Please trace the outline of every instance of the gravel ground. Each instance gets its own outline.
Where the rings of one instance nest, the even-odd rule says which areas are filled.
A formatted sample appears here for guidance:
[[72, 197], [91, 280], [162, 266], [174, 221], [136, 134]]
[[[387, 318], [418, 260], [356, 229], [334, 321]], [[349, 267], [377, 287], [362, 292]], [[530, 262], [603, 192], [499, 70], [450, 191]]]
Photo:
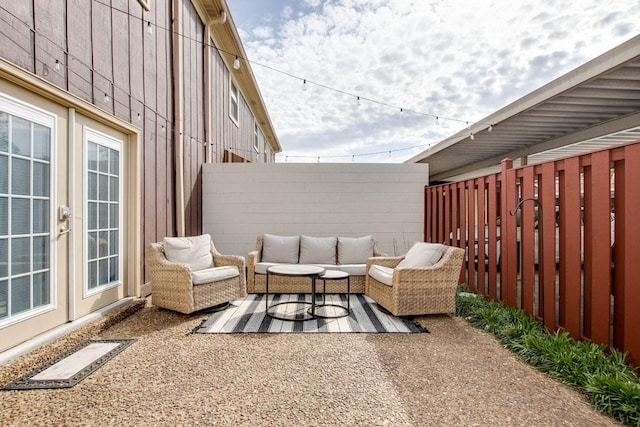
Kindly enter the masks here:
[[581, 395], [521, 362], [489, 335], [468, 325], [463, 319], [444, 316], [427, 316], [417, 319], [431, 330], [431, 334], [283, 334], [210, 335], [189, 333], [208, 315], [202, 314], [186, 316], [153, 307], [142, 301], [0, 368], [0, 384], [5, 384], [85, 339], [136, 338], [136, 342], [73, 388], [53, 390], [0, 391], [0, 425], [105, 425], [309, 426], [616, 426], [616, 422], [597, 413]]

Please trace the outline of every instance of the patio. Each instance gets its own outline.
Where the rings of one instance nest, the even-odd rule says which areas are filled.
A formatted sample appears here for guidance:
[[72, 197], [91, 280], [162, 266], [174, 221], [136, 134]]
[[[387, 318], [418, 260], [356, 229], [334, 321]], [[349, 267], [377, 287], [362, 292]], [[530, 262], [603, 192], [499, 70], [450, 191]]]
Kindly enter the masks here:
[[[451, 425], [477, 426], [548, 425], [618, 425], [611, 420], [597, 413], [581, 395], [521, 362], [489, 335], [468, 325], [461, 317], [425, 316], [418, 320], [430, 329], [431, 334], [312, 334], [204, 335], [189, 333], [207, 314], [187, 316], [156, 308], [147, 303], [145, 307], [101, 333], [96, 325], [90, 326], [0, 368], [0, 379], [4, 384], [78, 341], [90, 338], [137, 338], [127, 350], [71, 389], [2, 392], [0, 425], [22, 425], [36, 421], [41, 424], [158, 425], [378, 425], [401, 426]], [[107, 322], [118, 317], [116, 313], [98, 322]]]

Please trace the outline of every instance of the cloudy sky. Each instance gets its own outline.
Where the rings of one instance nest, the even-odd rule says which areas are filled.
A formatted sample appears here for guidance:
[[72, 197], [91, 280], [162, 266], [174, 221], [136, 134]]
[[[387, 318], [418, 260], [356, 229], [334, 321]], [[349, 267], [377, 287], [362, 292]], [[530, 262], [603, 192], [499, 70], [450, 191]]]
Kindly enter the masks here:
[[401, 162], [481, 119], [541, 86], [594, 58], [640, 33], [640, 0], [547, 0], [533, 1], [487, 0], [227, 0], [283, 150], [276, 161], [304, 162]]

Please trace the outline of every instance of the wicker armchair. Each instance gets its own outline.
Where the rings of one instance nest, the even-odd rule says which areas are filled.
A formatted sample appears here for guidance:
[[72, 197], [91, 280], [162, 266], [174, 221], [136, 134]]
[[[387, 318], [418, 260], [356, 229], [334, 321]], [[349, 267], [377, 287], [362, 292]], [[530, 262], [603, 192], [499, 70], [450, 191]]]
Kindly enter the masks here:
[[[452, 247], [446, 247], [444, 254], [434, 265], [428, 267], [408, 268], [395, 268], [405, 257], [372, 257], [367, 262], [366, 287], [365, 294], [394, 315], [398, 316], [447, 313], [452, 315], [456, 309], [456, 292], [465, 253], [463, 249]], [[393, 269], [391, 285], [382, 283], [369, 274], [372, 264]]]
[[216, 269], [223, 269], [229, 266], [237, 266], [237, 273], [234, 277], [224, 278], [214, 281], [194, 285], [193, 272], [188, 264], [169, 261], [165, 256], [164, 242], [148, 244], [146, 252], [146, 260], [149, 270], [152, 288], [152, 303], [157, 306], [187, 314], [200, 310], [218, 305], [246, 296], [246, 282], [244, 257], [232, 255], [223, 255], [219, 253], [211, 242], [211, 253]]

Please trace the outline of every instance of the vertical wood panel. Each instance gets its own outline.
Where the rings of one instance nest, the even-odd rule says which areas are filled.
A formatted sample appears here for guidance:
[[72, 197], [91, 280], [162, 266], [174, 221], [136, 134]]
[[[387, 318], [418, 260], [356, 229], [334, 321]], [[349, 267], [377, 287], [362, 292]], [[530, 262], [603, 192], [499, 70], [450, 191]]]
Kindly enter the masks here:
[[621, 247], [624, 259], [623, 264], [623, 270], [624, 278], [620, 294], [621, 302], [619, 308], [623, 313], [624, 321], [621, 325], [622, 348], [629, 352], [629, 361], [637, 365], [640, 364], [640, 310], [638, 310], [638, 301], [640, 301], [640, 286], [638, 280], [640, 276], [640, 247], [638, 243], [640, 239], [640, 194], [640, 144], [636, 144], [625, 147], [624, 192], [620, 195], [624, 200], [623, 214], [620, 223], [616, 217], [616, 223], [622, 226], [625, 232]]
[[559, 239], [560, 279], [560, 323], [574, 338], [578, 338], [582, 335], [580, 329], [581, 287], [581, 223], [580, 166], [578, 157], [564, 159], [564, 170], [561, 176], [560, 215]]
[[144, 221], [142, 225], [144, 229], [144, 244], [158, 241], [157, 230], [156, 226], [157, 216], [156, 208], [157, 206], [156, 200], [157, 194], [157, 178], [155, 165], [157, 165], [155, 132], [153, 132], [155, 124], [155, 118], [152, 110], [146, 109], [144, 122], [145, 130], [144, 135], [143, 164], [153, 166], [144, 168], [144, 175], [143, 179], [144, 193], [143, 205], [144, 211]]
[[585, 272], [584, 289], [584, 335], [596, 343], [609, 345], [610, 295], [610, 267], [611, 263], [610, 236], [610, 160], [608, 151], [602, 151], [591, 155], [591, 165], [585, 169], [584, 220], [584, 268]]
[[129, 99], [130, 90], [129, 41], [129, 20], [127, 15], [120, 10], [127, 10], [127, 2], [124, 0], [112, 0], [114, 8], [112, 11], [112, 29], [113, 51], [113, 75], [114, 81], [112, 97], [113, 97], [113, 110], [115, 115], [120, 118], [126, 120], [130, 120], [131, 116], [130, 100]]
[[[144, 31], [142, 35], [143, 40], [144, 54], [143, 73], [144, 71], [144, 102], [147, 107], [155, 112], [157, 108], [157, 87], [156, 83], [157, 79], [157, 55], [156, 55], [158, 31], [153, 31], [151, 35], [146, 31], [149, 21], [153, 29], [155, 30], [155, 10], [153, 9], [143, 14], [143, 18], [144, 22], [142, 24]], [[153, 128], [155, 130], [155, 122]]]
[[542, 223], [539, 227], [539, 236], [542, 235], [541, 259], [541, 264], [539, 273], [539, 277], [542, 283], [539, 297], [542, 304], [542, 308], [539, 312], [543, 319], [545, 326], [550, 330], [555, 330], [557, 326], [556, 311], [556, 246], [555, 242], [556, 238], [556, 192], [555, 165], [552, 161], [542, 165], [541, 170], [538, 187], [538, 191], [542, 206]]
[[517, 294], [518, 265], [517, 240], [517, 230], [516, 217], [509, 214], [516, 206], [518, 197], [516, 190], [516, 173], [514, 169], [508, 169], [506, 172], [506, 179], [503, 179], [503, 183], [506, 183], [506, 189], [503, 189], [505, 196], [504, 204], [502, 205], [501, 224], [506, 226], [505, 233], [502, 238], [506, 248], [503, 269], [503, 273], [501, 276], [501, 299], [510, 306], [516, 308], [518, 307]]
[[[66, 67], [60, 67], [60, 71], [55, 69], [56, 60], [64, 62], [67, 47], [66, 34], [66, 21], [65, 0], [51, 0], [43, 2], [42, 1], [34, 2], [34, 8], [35, 26], [37, 33], [35, 43], [36, 69], [36, 73], [52, 83], [65, 89], [67, 88], [66, 81]], [[43, 71], [46, 64], [46, 76]]]
[[74, 59], [68, 61], [67, 65], [68, 73], [68, 90], [85, 100], [89, 102], [93, 102], [93, 74], [91, 70], [92, 65], [91, 18], [91, 5], [88, 8], [86, 0], [68, 0], [67, 7], [67, 23], [68, 45], [69, 57]]
[[488, 218], [487, 217], [488, 226], [488, 295], [490, 299], [497, 300], [497, 267], [498, 263], [497, 246], [499, 244], [497, 222], [499, 214], [497, 206], [497, 178], [495, 174], [488, 176], [488, 195], [487, 206]]
[[456, 184], [450, 184], [451, 204], [451, 210], [452, 214], [451, 221], [451, 228], [452, 238], [451, 242], [453, 246], [461, 247], [459, 245], [459, 202], [458, 189]]
[[424, 233], [423, 240], [426, 242], [432, 242], [431, 235], [431, 224], [432, 208], [431, 195], [432, 191], [430, 187], [425, 186], [424, 191], [424, 204], [425, 208], [424, 217]]
[[168, 6], [165, 0], [157, 0], [154, 4], [156, 26], [154, 30], [156, 41], [156, 112], [160, 117], [167, 118], [169, 111], [168, 97], [169, 79], [171, 72], [168, 47], [170, 42], [166, 28], [170, 28], [170, 24], [167, 20], [168, 14]]
[[486, 295], [487, 291], [486, 286], [486, 260], [485, 247], [487, 242], [485, 232], [485, 210], [486, 204], [485, 195], [485, 177], [481, 177], [477, 179], [477, 202], [476, 206], [478, 219], [476, 228], [477, 230], [477, 264], [478, 282], [477, 286], [483, 295]]
[[[2, 56], [6, 59], [29, 71], [34, 72], [35, 47], [34, 18], [32, 1], [4, 1], [3, 6], [0, 10], [0, 21], [2, 24], [0, 27], [0, 48], [2, 52]], [[42, 75], [42, 69], [37, 74]]]
[[[113, 113], [113, 103], [111, 102], [113, 77], [112, 37], [110, 1], [105, 2], [93, 0], [92, 5], [91, 34], [93, 54], [93, 103], [97, 105], [108, 112]], [[105, 95], [109, 96], [109, 100], [105, 102]]]
[[442, 242], [447, 245], [451, 245], [451, 196], [452, 196], [449, 185], [443, 185], [443, 195], [444, 211], [443, 224], [444, 230]]
[[444, 207], [444, 202], [443, 198], [444, 194], [443, 186], [437, 186], [437, 200], [438, 212], [436, 224], [437, 230], [437, 242], [440, 243], [443, 241], [443, 229]]
[[[467, 240], [465, 231], [467, 227], [466, 215], [465, 213], [467, 209], [466, 200], [466, 196], [465, 181], [462, 181], [457, 184], [458, 188], [458, 207], [460, 214], [458, 231], [457, 229], [460, 248], [465, 249], [468, 258], [469, 251], [467, 244]], [[468, 260], [463, 261], [463, 267], [461, 273], [461, 280], [465, 282], [471, 287], [470, 280], [468, 276]]]
[[163, 127], [167, 123], [161, 119], [156, 118], [156, 135], [155, 158], [156, 190], [156, 205], [155, 212], [156, 216], [155, 221], [156, 231], [156, 235], [159, 240], [167, 235], [167, 210], [172, 208], [167, 203], [168, 196], [167, 191], [167, 186], [162, 184], [173, 175], [167, 172], [167, 164], [168, 160], [171, 156], [167, 151], [167, 133]]
[[468, 259], [468, 280], [471, 288], [477, 291], [476, 274], [475, 264], [476, 256], [477, 235], [476, 228], [476, 192], [474, 180], [467, 180], [467, 226], [466, 231], [467, 235]]
[[[141, 104], [144, 100], [144, 59], [143, 36], [144, 32], [141, 8], [136, 1], [130, 1], [129, 12], [129, 48], [129, 58], [130, 70], [129, 74], [130, 84], [130, 96]], [[134, 111], [132, 104], [131, 120], [135, 125], [138, 113], [142, 113], [142, 111]]]
[[[536, 205], [532, 200], [521, 204], [521, 224], [520, 228], [522, 253], [521, 278], [521, 300], [522, 308], [530, 315], [535, 315], [534, 304], [535, 276], [535, 244], [534, 213]], [[534, 198], [534, 168], [530, 166], [523, 169], [522, 190], [522, 200]]]

